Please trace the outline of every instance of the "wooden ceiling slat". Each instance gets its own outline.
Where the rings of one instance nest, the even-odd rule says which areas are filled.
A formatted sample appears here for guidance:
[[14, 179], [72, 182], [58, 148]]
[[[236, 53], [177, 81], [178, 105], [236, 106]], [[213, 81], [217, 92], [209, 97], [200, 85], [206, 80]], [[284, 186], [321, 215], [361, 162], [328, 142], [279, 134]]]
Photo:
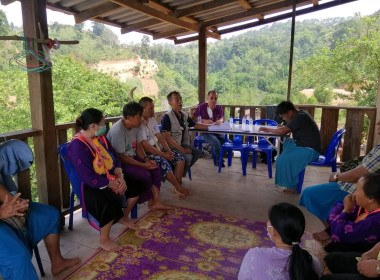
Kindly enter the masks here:
[[170, 37], [178, 35], [182, 35], [187, 33], [190, 32], [186, 29], [178, 28], [180, 29], [176, 29], [162, 32], [154, 34], [153, 37], [154, 40]]
[[184, 9], [179, 9], [175, 11], [175, 16], [178, 18], [184, 17], [190, 15], [195, 14], [198, 12], [202, 12], [207, 11], [213, 9], [220, 9], [222, 5], [223, 6], [229, 4], [231, 4], [231, 0], [216, 0], [218, 1], [214, 1], [202, 4], [197, 5]]
[[63, 0], [59, 2], [59, 6], [60, 5], [64, 7], [72, 7], [72, 6], [80, 4], [80, 3], [84, 1], [82, 0]]
[[108, 2], [104, 4], [84, 11], [75, 15], [75, 21], [77, 24], [82, 22], [86, 20], [91, 18], [96, 17], [110, 11], [112, 11], [122, 8], [117, 4]]
[[121, 34], [123, 34], [131, 32], [136, 30], [139, 29], [145, 28], [162, 22], [162, 21], [155, 19], [150, 19], [138, 23], [129, 25], [122, 28], [121, 30]]
[[[118, 4], [127, 8], [129, 8], [141, 13], [145, 14], [149, 16], [172, 24], [192, 31], [199, 32], [199, 26], [191, 24], [168, 14], [165, 14], [155, 9], [141, 4], [131, 0], [110, 0], [114, 3]], [[215, 33], [210, 32], [206, 32], [208, 36], [216, 39], [220, 39], [220, 35]]]
[[[162, 11], [171, 15], [174, 15], [176, 10], [163, 3], [157, 0], [149, 0], [149, 6], [150, 6], [159, 10], [163, 10]], [[192, 24], [198, 24], [199, 22], [193, 18], [191, 17], [185, 17], [181, 19]]]
[[[276, 3], [258, 8], [255, 8], [242, 12], [212, 20], [203, 22], [203, 26], [210, 26], [224, 24], [224, 25], [231, 24], [238, 22], [241, 22], [248, 19], [256, 17], [264, 13], [267, 13], [277, 9], [290, 8], [292, 7], [294, 1], [290, 0], [289, 1], [285, 1]], [[310, 3], [310, 0], [298, 0], [297, 3], [299, 5], [303, 4]]]

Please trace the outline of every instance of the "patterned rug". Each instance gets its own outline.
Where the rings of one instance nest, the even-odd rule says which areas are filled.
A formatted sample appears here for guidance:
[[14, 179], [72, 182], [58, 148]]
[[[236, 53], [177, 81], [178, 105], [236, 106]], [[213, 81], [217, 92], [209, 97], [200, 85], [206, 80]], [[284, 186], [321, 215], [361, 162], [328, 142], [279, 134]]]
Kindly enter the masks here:
[[[123, 249], [117, 253], [100, 250], [67, 275], [64, 279], [133, 279], [172, 280], [176, 279], [189, 280], [219, 280], [236, 279], [242, 259], [249, 248], [257, 246], [264, 247], [272, 247], [273, 243], [267, 238], [266, 223], [242, 218], [238, 218], [207, 212], [183, 208], [177, 208], [170, 212], [157, 211], [148, 211], [137, 223], [139, 227], [139, 231], [127, 230], [120, 234], [116, 240], [118, 244], [123, 245]], [[309, 233], [305, 233], [302, 243], [303, 247], [321, 259], [323, 258], [323, 250], [321, 245], [312, 239]]]

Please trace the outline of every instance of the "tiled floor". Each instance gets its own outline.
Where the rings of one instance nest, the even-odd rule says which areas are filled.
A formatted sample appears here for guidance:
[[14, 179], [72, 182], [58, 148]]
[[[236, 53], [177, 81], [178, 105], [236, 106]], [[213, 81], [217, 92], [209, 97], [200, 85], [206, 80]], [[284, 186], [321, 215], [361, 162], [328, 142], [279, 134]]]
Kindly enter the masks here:
[[[234, 216], [243, 217], [266, 221], [268, 208], [275, 203], [285, 201], [294, 204], [298, 203], [299, 195], [289, 195], [278, 192], [274, 187], [274, 178], [268, 179], [266, 164], [257, 163], [257, 169], [247, 168], [247, 176], [242, 176], [240, 159], [234, 157], [232, 166], [223, 168], [221, 174], [217, 173], [217, 169], [210, 159], [200, 159], [192, 169], [192, 181], [184, 178], [184, 186], [190, 188], [193, 194], [182, 200], [178, 200], [175, 195], [170, 192], [171, 186], [168, 182], [164, 184], [161, 189], [162, 200], [166, 203], [175, 206], [191, 208]], [[88, 224], [86, 220], [81, 218], [81, 213], [77, 212], [74, 218], [74, 231], [68, 231], [66, 227], [61, 234], [61, 251], [65, 257], [79, 257], [84, 260], [97, 250], [99, 233]], [[308, 166], [303, 187], [326, 182], [331, 170], [331, 168]], [[44, 268], [47, 275], [42, 279], [61, 279], [69, 270], [55, 277], [50, 274], [50, 262], [45, 248], [42, 241], [39, 246]], [[307, 230], [312, 232], [323, 228], [319, 220], [302, 208], [307, 222]], [[118, 224], [112, 227], [112, 236], [116, 236], [125, 228]], [[139, 217], [148, 210], [146, 205], [139, 205]]]

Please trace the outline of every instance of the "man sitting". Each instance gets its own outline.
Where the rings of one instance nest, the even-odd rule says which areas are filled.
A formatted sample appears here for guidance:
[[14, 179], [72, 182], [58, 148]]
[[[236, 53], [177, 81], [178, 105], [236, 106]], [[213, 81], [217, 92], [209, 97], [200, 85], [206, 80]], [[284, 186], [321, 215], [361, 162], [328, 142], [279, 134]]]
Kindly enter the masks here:
[[[184, 157], [181, 153], [173, 149], [170, 149], [162, 134], [161, 134], [154, 116], [154, 104], [152, 99], [148, 97], [144, 97], [140, 99], [139, 103], [143, 108], [143, 117], [141, 127], [143, 141], [142, 139], [141, 143], [149, 158], [155, 161], [160, 167], [162, 171], [162, 181], [166, 179], [175, 187], [171, 190], [177, 194], [179, 198], [190, 194], [190, 192], [180, 184], [185, 164]], [[172, 172], [174, 167], [174, 173]]]
[[[80, 263], [80, 259], [76, 258], [70, 259], [65, 259], [61, 254], [59, 244], [59, 222], [60, 216], [58, 210], [51, 206], [38, 203], [34, 203], [21, 198], [19, 193], [14, 196], [2, 185], [0, 185], [0, 260], [0, 273], [4, 279], [12, 279], [16, 280], [23, 279], [38, 279], [37, 273], [31, 261], [33, 247], [36, 246], [43, 238], [51, 263], [51, 271], [53, 275], [57, 275], [65, 269]], [[25, 231], [18, 229], [12, 227], [1, 219], [5, 219], [16, 216], [26, 220]], [[26, 217], [26, 213], [29, 208], [29, 212]]]
[[172, 109], [165, 114], [163, 116], [161, 121], [165, 139], [170, 146], [175, 149], [182, 153], [185, 157], [185, 166], [183, 176], [184, 177], [191, 166], [198, 160], [201, 155], [201, 151], [198, 149], [191, 146], [190, 140], [189, 127], [193, 127], [197, 129], [202, 129], [207, 130], [209, 126], [196, 123], [194, 121], [186, 112], [182, 111], [182, 104], [183, 104], [181, 95], [178, 91], [174, 91], [167, 94], [167, 99]]

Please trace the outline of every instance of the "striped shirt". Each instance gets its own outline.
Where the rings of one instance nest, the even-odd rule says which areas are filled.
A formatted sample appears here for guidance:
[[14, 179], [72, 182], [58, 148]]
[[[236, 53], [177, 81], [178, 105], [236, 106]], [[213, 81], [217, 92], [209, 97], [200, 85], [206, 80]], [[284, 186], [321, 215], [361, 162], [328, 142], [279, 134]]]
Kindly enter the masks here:
[[[372, 149], [364, 158], [362, 162], [362, 166], [370, 173], [374, 173], [380, 171], [380, 145], [378, 145]], [[356, 187], [356, 183], [350, 183], [339, 181], [337, 183], [342, 190], [347, 192], [352, 193], [355, 191]]]

